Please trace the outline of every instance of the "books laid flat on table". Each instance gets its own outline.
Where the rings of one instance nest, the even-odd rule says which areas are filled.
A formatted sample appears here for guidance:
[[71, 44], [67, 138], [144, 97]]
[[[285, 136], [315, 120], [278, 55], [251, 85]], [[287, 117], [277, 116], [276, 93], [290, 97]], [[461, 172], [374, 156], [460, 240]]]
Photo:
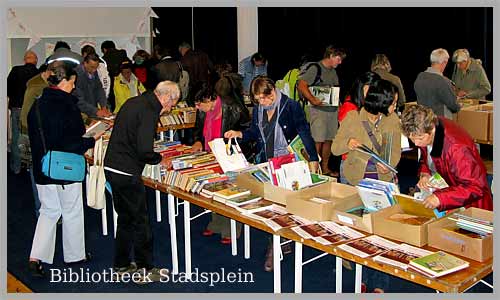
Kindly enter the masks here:
[[364, 258], [371, 256], [380, 254], [381, 253], [394, 248], [399, 245], [376, 235], [372, 235], [367, 237], [355, 240], [341, 245], [337, 247], [345, 251]]
[[271, 219], [265, 220], [264, 221], [265, 224], [271, 228], [275, 232], [285, 228], [304, 225], [309, 224], [313, 223], [312, 222], [304, 218], [294, 215], [290, 215], [286, 214], [288, 215], [279, 216]]
[[430, 277], [438, 277], [458, 271], [468, 267], [469, 266], [469, 262], [442, 251], [439, 251], [428, 255], [418, 258], [411, 260], [409, 264], [412, 269], [424, 274]]
[[380, 163], [385, 166], [388, 170], [396, 174], [399, 172], [393, 167], [384, 159], [372, 150], [367, 146], [363, 144], [362, 145], [356, 148], [355, 149], [360, 152], [364, 153], [372, 157], [375, 161]]
[[330, 245], [348, 241], [364, 237], [365, 235], [358, 231], [346, 226], [340, 225], [334, 222], [326, 221], [328, 222], [321, 222], [324, 227], [328, 228], [329, 232], [330, 231], [334, 233], [312, 238], [316, 241], [324, 245]]
[[270, 206], [273, 205], [272, 202], [262, 199], [258, 201], [245, 204], [235, 207], [236, 209], [244, 214], [249, 214], [265, 209]]
[[226, 200], [235, 198], [251, 194], [251, 191], [237, 186], [233, 186], [226, 189], [217, 191], [213, 193], [214, 201], [216, 197], [220, 200], [224, 201]]
[[373, 260], [376, 261], [394, 266], [407, 270], [408, 267], [411, 260], [424, 256], [432, 254], [433, 252], [416, 247], [403, 243], [394, 248], [380, 254], [374, 257]]
[[86, 133], [82, 136], [85, 137], [91, 137], [100, 136], [111, 127], [111, 125], [105, 122], [101, 121], [98, 121], [92, 125], [88, 128], [86, 129]]
[[262, 221], [285, 215], [289, 215], [289, 214], [283, 206], [275, 205], [277, 204], [271, 204], [273, 205], [264, 206], [259, 208], [253, 209], [251, 213], [247, 213], [248, 216]]
[[305, 239], [313, 239], [313, 238], [327, 235], [331, 235], [335, 233], [335, 232], [331, 230], [327, 227], [321, 223], [314, 223], [312, 224], [304, 225], [291, 228], [294, 231], [299, 235]]
[[[262, 199], [262, 197], [257, 195], [251, 194], [246, 195], [226, 200], [225, 199], [224, 203], [229, 206], [234, 207], [240, 206], [246, 204], [254, 202], [256, 202]], [[214, 200], [218, 200], [219, 198], [215, 196], [214, 195]]]
[[231, 182], [227, 181], [223, 181], [221, 182], [209, 183], [203, 187], [200, 194], [205, 197], [210, 198], [212, 198], [214, 193], [218, 191], [224, 190], [231, 187], [236, 186]]

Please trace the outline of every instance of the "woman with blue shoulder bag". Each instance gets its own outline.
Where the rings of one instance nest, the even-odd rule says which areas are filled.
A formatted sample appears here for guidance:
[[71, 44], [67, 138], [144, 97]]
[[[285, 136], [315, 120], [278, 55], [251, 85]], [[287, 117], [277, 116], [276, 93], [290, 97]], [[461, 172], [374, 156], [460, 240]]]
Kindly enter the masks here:
[[94, 147], [96, 137], [92, 138], [82, 138], [86, 131], [77, 103], [78, 99], [71, 94], [76, 78], [76, 73], [73, 65], [57, 61], [49, 64], [48, 69], [51, 73], [47, 80], [49, 85], [31, 108], [28, 117], [28, 130], [31, 148], [35, 180], [41, 204], [40, 212], [33, 240], [29, 263], [29, 270], [33, 276], [43, 277], [45, 273], [40, 262], [52, 264], [54, 255], [57, 225], [58, 219], [62, 216], [62, 232], [64, 260], [66, 264], [84, 261], [88, 258], [85, 250], [82, 187], [85, 169], [85, 160], [82, 161], [83, 155], [88, 149]]

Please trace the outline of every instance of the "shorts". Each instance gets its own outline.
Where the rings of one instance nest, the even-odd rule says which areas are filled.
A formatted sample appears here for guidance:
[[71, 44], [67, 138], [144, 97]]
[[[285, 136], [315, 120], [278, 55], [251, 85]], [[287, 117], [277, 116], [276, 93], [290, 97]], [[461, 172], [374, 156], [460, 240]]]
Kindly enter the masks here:
[[318, 143], [328, 141], [332, 141], [337, 133], [338, 123], [338, 111], [327, 111], [319, 110], [311, 106], [309, 114], [310, 120], [311, 134], [315, 142]]

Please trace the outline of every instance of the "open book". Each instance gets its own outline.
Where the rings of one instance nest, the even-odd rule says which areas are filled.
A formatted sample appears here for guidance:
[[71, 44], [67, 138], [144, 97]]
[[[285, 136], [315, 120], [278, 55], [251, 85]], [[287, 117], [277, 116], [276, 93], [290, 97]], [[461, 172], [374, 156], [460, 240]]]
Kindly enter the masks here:
[[86, 129], [86, 133], [82, 136], [85, 137], [91, 137], [100, 136], [111, 127], [111, 125], [102, 121], [97, 121], [97, 122], [93, 124], [93, 125]]
[[381, 157], [367, 146], [363, 144], [355, 149], [358, 151], [364, 153], [368, 155], [369, 155], [376, 160], [376, 162], [380, 163], [383, 165], [389, 170], [394, 173], [398, 173], [398, 171], [393, 167], [384, 159]]
[[314, 86], [310, 86], [309, 89], [312, 95], [321, 100], [324, 106], [338, 106], [339, 104], [339, 100], [340, 88], [338, 87], [332, 87]]

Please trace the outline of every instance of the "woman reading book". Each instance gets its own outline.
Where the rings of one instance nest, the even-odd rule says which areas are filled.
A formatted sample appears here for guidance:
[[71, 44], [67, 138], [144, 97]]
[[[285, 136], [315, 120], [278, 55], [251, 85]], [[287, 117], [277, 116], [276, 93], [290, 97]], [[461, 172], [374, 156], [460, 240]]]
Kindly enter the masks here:
[[[204, 149], [210, 152], [209, 142], [216, 138], [220, 138], [225, 131], [232, 130], [242, 130], [248, 127], [250, 119], [248, 112], [240, 101], [231, 96], [235, 94], [229, 90], [236, 88], [228, 77], [223, 76], [215, 85], [215, 95], [208, 86], [204, 84], [199, 90], [195, 96], [195, 105], [198, 110], [196, 124], [195, 122], [193, 150], [200, 151]], [[221, 234], [221, 244], [231, 244], [230, 231], [230, 221], [228, 218], [212, 213], [212, 221], [208, 224], [207, 228], [203, 233], [204, 236], [211, 236], [215, 233]], [[241, 232], [241, 224], [237, 222], [237, 237]]]
[[[248, 141], [257, 141], [257, 155], [256, 162], [259, 163], [268, 161], [268, 159], [289, 154], [288, 145], [298, 134], [303, 142], [310, 159], [309, 165], [311, 172], [316, 173], [319, 167], [318, 156], [313, 139], [311, 135], [310, 128], [300, 104], [296, 101], [292, 100], [277, 89], [273, 80], [265, 76], [258, 76], [250, 83], [250, 97], [256, 105], [254, 109], [250, 128], [244, 131], [238, 131], [232, 130], [225, 132], [224, 138], [242, 138], [243, 142]], [[268, 248], [265, 264], [265, 270], [269, 272], [273, 270], [272, 243]]]
[[[424, 199], [423, 204], [428, 208], [436, 208], [440, 211], [461, 207], [475, 207], [489, 210], [493, 210], [493, 205], [491, 192], [487, 179], [486, 168], [472, 139], [468, 133], [454, 122], [448, 119], [436, 116], [431, 109], [420, 105], [413, 105], [406, 108], [402, 115], [402, 129], [405, 135], [419, 147], [421, 152], [419, 167], [420, 178], [417, 185], [420, 189], [432, 193]], [[429, 181], [436, 172], [446, 181], [448, 187], [439, 189]]]
[[386, 80], [379, 79], [374, 81], [369, 87], [361, 109], [349, 111], [342, 122], [335, 138], [332, 144], [332, 153], [336, 155], [349, 154], [344, 162], [341, 177], [345, 178], [346, 182], [353, 185], [357, 185], [362, 178], [372, 178], [387, 181], [392, 181], [393, 175], [388, 168], [372, 159], [370, 155], [356, 150], [364, 145], [383, 158], [385, 153], [390, 153], [386, 159], [389, 164], [394, 167], [398, 164], [401, 154], [400, 138], [401, 132], [399, 118], [394, 112], [397, 106], [398, 97], [395, 86]]

